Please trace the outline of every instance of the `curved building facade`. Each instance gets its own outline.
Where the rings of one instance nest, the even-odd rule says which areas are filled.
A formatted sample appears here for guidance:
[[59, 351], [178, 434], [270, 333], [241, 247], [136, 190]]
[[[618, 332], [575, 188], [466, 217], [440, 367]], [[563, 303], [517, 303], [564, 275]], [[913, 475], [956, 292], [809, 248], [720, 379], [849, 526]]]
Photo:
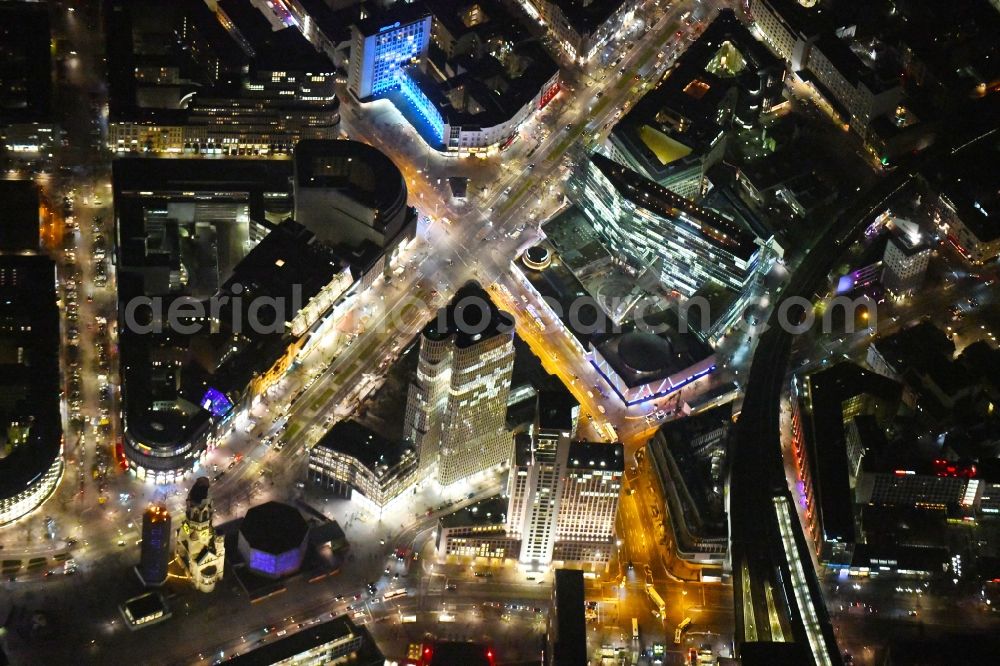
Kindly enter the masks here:
[[40, 506], [55, 492], [64, 470], [60, 403], [59, 346], [59, 324], [55, 290], [56, 276], [54, 263], [46, 257], [33, 255], [0, 255], [0, 525], [14, 522]]
[[294, 180], [295, 220], [315, 235], [318, 240], [328, 243], [355, 246], [368, 241], [383, 249], [388, 249], [404, 229], [412, 213], [407, 204], [407, 190], [405, 180], [400, 170], [385, 154], [366, 144], [350, 140], [303, 140], [296, 145], [294, 156]]
[[[42, 470], [40, 474], [34, 474], [23, 484], [23, 488], [18, 492], [11, 492], [17, 488], [13, 485], [4, 488], [0, 496], [0, 526], [13, 522], [31, 512], [45, 502], [54, 492], [63, 475], [64, 467], [62, 447], [59, 445], [57, 454], [46, 469]], [[0, 474], [5, 474], [1, 469]]]
[[203, 459], [208, 450], [207, 443], [213, 425], [208, 412], [202, 411], [190, 417], [178, 411], [155, 411], [127, 412], [123, 417], [123, 427], [125, 443], [124, 454], [130, 468], [138, 479], [152, 481], [158, 484], [174, 483], [192, 471], [197, 463]]

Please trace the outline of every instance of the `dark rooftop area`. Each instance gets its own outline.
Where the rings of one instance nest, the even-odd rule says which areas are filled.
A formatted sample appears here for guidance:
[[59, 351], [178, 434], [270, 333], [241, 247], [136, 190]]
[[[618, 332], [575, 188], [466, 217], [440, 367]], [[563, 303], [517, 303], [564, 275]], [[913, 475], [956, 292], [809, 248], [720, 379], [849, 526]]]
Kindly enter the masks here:
[[431, 651], [430, 660], [424, 662], [425, 666], [492, 666], [492, 648], [485, 644], [460, 641], [436, 641], [430, 645]]
[[[633, 329], [620, 334], [599, 337], [592, 343], [594, 347], [629, 387], [636, 387], [671, 376], [704, 360], [712, 355], [712, 349], [700, 340], [691, 332], [680, 333], [675, 326], [671, 326], [659, 334]], [[654, 323], [651, 316], [646, 323]], [[668, 311], [664, 316], [672, 315]]]
[[32, 180], [0, 180], [0, 199], [3, 203], [4, 212], [0, 219], [0, 252], [7, 251], [13, 252], [34, 251], [38, 249], [40, 240], [39, 213], [39, 194], [37, 185]]
[[583, 573], [581, 570], [556, 569], [554, 580], [554, 597], [555, 641], [553, 647], [553, 664], [560, 666], [574, 666], [586, 663], [587, 659], [586, 639], [581, 638], [586, 636], [587, 631], [584, 606], [585, 599]]
[[413, 448], [404, 441], [396, 441], [385, 438], [369, 428], [353, 420], [346, 420], [335, 423], [315, 445], [348, 455], [356, 459], [369, 469], [392, 468]]
[[[10, 497], [22, 491], [53, 465], [61, 450], [59, 350], [59, 315], [56, 306], [55, 281], [55, 264], [45, 256], [0, 255], [0, 497]], [[26, 417], [31, 420], [26, 432], [17, 429], [16, 441], [5, 441], [15, 433], [7, 428], [12, 421], [24, 421]]]
[[570, 446], [567, 464], [568, 468], [575, 469], [587, 469], [623, 472], [625, 463], [624, 458], [624, 446], [619, 443], [600, 443], [581, 441], [573, 441]]
[[[406, 186], [401, 171], [390, 158], [380, 151], [360, 141], [344, 140], [303, 140], [296, 144], [294, 153], [295, 177], [300, 188], [317, 188], [336, 189], [365, 206], [387, 212], [394, 208], [402, 199], [405, 204]], [[383, 224], [393, 216], [389, 214], [382, 219]]]
[[625, 0], [559, 0], [556, 4], [560, 8], [571, 27], [581, 36], [591, 34], [613, 15], [625, 2]]
[[306, 537], [309, 527], [298, 509], [275, 500], [249, 508], [238, 529], [251, 548], [273, 554], [280, 554], [299, 547]]
[[385, 659], [378, 649], [366, 628], [356, 626], [348, 616], [340, 616], [325, 622], [305, 628], [280, 639], [231, 658], [222, 663], [234, 666], [268, 666], [272, 664], [283, 663], [308, 650], [354, 635], [363, 638], [357, 656], [350, 662], [356, 666], [383, 666]]
[[150, 592], [125, 601], [124, 606], [129, 612], [132, 617], [137, 620], [161, 611], [166, 613], [168, 609], [160, 593], [156, 592]]
[[446, 527], [476, 525], [490, 525], [504, 528], [508, 503], [507, 499], [499, 494], [478, 501], [450, 514], [443, 516], [440, 520], [441, 526]]
[[811, 430], [807, 437], [807, 443], [823, 530], [826, 539], [852, 544], [856, 538], [852, 491], [850, 487], [843, 406], [845, 401], [863, 394], [872, 395], [883, 401], [898, 404], [903, 388], [896, 382], [847, 361], [808, 376], [809, 392], [811, 399]]
[[410, 3], [396, 2], [389, 10], [382, 12], [375, 11], [369, 12], [367, 16], [356, 23], [359, 30], [363, 35], [371, 35], [376, 33], [384, 26], [397, 22], [404, 24], [420, 20], [428, 15], [427, 9], [420, 3]]
[[52, 74], [51, 69], [50, 27], [47, 3], [4, 1], [0, 2], [0, 125], [18, 122], [40, 122], [49, 120], [51, 109]]
[[541, 428], [551, 429], [568, 430], [573, 427], [573, 409], [579, 406], [576, 400], [568, 391], [557, 392], [553, 391], [540, 391], [538, 395], [538, 420]]
[[997, 182], [995, 170], [982, 168], [982, 164], [1000, 164], [1000, 140], [986, 143], [961, 157], [945, 161], [931, 178], [940, 190], [942, 195], [955, 209], [958, 216], [966, 227], [982, 242], [989, 242], [1000, 238], [1000, 187]]
[[456, 347], [466, 348], [497, 335], [512, 335], [514, 328], [513, 318], [507, 313], [499, 310], [490, 298], [488, 293], [476, 282], [468, 282], [458, 290], [448, 305], [440, 310], [435, 318], [424, 327], [423, 335], [434, 340], [441, 340], [454, 335]]

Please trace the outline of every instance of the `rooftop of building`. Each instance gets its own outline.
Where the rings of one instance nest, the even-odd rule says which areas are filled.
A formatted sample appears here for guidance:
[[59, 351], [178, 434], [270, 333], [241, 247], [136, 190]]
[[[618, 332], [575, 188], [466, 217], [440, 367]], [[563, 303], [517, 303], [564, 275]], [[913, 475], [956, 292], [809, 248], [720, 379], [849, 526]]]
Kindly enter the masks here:
[[50, 119], [52, 90], [51, 53], [51, 37], [48, 7], [46, 3], [1, 0], [0, 5], [0, 62], [3, 68], [0, 74], [0, 126], [10, 123], [33, 122], [43, 122]]
[[995, 37], [1000, 31], [1000, 15], [990, 3], [980, 0], [958, 2], [949, 7], [948, 20], [942, 22], [940, 13], [934, 6], [921, 2], [907, 2], [895, 3], [888, 0], [866, 3], [851, 3], [870, 7], [874, 15], [869, 25], [859, 26], [903, 51], [909, 51], [922, 68], [926, 68], [951, 96], [962, 98], [976, 91], [980, 83], [989, 84], [1000, 76], [1000, 43]]
[[250, 48], [254, 68], [258, 70], [302, 71], [308, 73], [330, 72], [333, 68], [330, 59], [315, 49], [306, 39], [297, 27], [291, 26], [275, 31], [261, 11], [252, 5], [250, 0], [217, 0], [218, 9], [231, 21], [232, 29], [237, 30]]
[[514, 351], [515, 355], [510, 384], [509, 407], [512, 413], [508, 415], [516, 421], [508, 423], [509, 429], [515, 429], [520, 425], [533, 422], [537, 404], [537, 394], [541, 391], [549, 391], [569, 393], [559, 378], [546, 370], [541, 360], [521, 337], [515, 333], [514, 340]]
[[250, 299], [261, 297], [273, 297], [278, 318], [286, 324], [296, 316], [295, 306], [304, 306], [307, 300], [324, 288], [342, 269], [339, 260], [323, 247], [312, 242], [314, 235], [296, 223], [287, 219], [265, 236], [235, 267], [230, 277], [221, 288], [222, 292], [232, 292], [243, 297], [250, 308]]
[[353, 457], [378, 476], [397, 465], [405, 459], [416, 455], [413, 446], [404, 441], [391, 440], [383, 437], [369, 428], [353, 420], [342, 420], [333, 425], [313, 447], [320, 447]]
[[621, 9], [626, 4], [627, 0], [560, 0], [554, 3], [562, 12], [571, 28], [578, 34], [582, 36], [592, 34]]
[[56, 305], [55, 281], [56, 277], [55, 264], [45, 256], [20, 255], [0, 255], [0, 498], [11, 497], [25, 490], [45, 473], [61, 453], [62, 439], [60, 409], [59, 340], [59, 315]]
[[890, 231], [889, 242], [904, 255], [908, 257], [913, 257], [930, 251], [930, 246], [919, 232], [915, 234], [908, 233], [902, 229], [898, 225]]
[[852, 567], [868, 567], [874, 570], [887, 566], [895, 570], [935, 573], [943, 573], [944, 567], [950, 560], [948, 548], [942, 547], [927, 547], [896, 545], [874, 545], [866, 543], [859, 543], [855, 545], [851, 563]]
[[623, 472], [625, 464], [623, 444], [617, 443], [610, 443], [579, 441], [575, 441], [570, 444], [567, 462], [568, 469]]
[[167, 613], [168, 607], [162, 595], [158, 592], [149, 592], [126, 600], [123, 605], [133, 619], [137, 620], [151, 616], [157, 613]]
[[940, 191], [942, 196], [955, 210], [962, 223], [981, 242], [986, 243], [1000, 239], [1000, 189], [991, 170], [981, 168], [982, 164], [994, 164], [1000, 162], [1000, 139], [989, 142], [984, 142], [961, 157], [948, 160], [941, 164], [930, 178]]
[[453, 37], [457, 38], [465, 34], [473, 33], [482, 38], [488, 38], [505, 35], [516, 35], [517, 27], [504, 20], [509, 16], [506, 9], [496, 0], [424, 0], [423, 3], [434, 17], [435, 21], [448, 31]]
[[134, 157], [124, 157], [113, 160], [112, 178], [116, 199], [123, 194], [164, 197], [171, 196], [183, 197], [186, 192], [217, 193], [221, 196], [234, 192], [245, 193], [291, 193], [290, 180], [293, 168], [292, 162], [287, 160], [227, 159], [181, 159]]
[[968, 373], [962, 365], [954, 360], [955, 348], [954, 344], [943, 331], [928, 321], [922, 321], [916, 325], [906, 328], [886, 337], [875, 340], [872, 345], [885, 362], [905, 380], [916, 386], [921, 382], [913, 381], [914, 377], [928, 378], [943, 392], [948, 395], [954, 394], [977, 379], [974, 373]]
[[252, 549], [276, 555], [298, 548], [304, 543], [308, 534], [309, 527], [299, 510], [290, 505], [274, 501], [250, 507], [243, 518], [239, 529], [241, 535]]
[[455, 666], [460, 664], [464, 666], [493, 666], [493, 651], [491, 646], [478, 642], [436, 640], [429, 646], [431, 651], [429, 657], [422, 662], [426, 666]]
[[820, 0], [808, 6], [798, 0], [762, 0], [788, 25], [796, 32], [805, 37], [813, 37], [834, 28], [836, 20], [834, 11], [837, 7], [837, 3], [832, 0]]
[[856, 396], [867, 395], [898, 405], [902, 394], [902, 386], [896, 382], [849, 362], [842, 362], [807, 376], [811, 423], [811, 430], [807, 435], [812, 471], [824, 535], [827, 540], [854, 543], [856, 539], [852, 492], [850, 486], [843, 406], [846, 401]]
[[0, 180], [0, 199], [4, 206], [4, 214], [0, 222], [0, 252], [13, 252], [34, 251], [38, 249], [40, 240], [39, 211], [39, 188], [32, 180]]
[[[660, 333], [647, 332], [634, 327], [622, 333], [597, 337], [591, 344], [595, 348], [628, 387], [633, 388], [672, 376], [712, 356], [712, 349], [691, 332], [680, 332], [675, 312], [668, 310], [659, 316], [668, 318], [669, 322]], [[651, 315], [645, 322], [652, 327], [657, 323]]]
[[[733, 403], [729, 402], [688, 417], [668, 422], [662, 425], [658, 431], [662, 438], [663, 443], [669, 446], [675, 454], [693, 451], [697, 448], [697, 442], [707, 434], [719, 431], [724, 434], [732, 425]], [[724, 388], [728, 391], [733, 389], [729, 386]]]
[[591, 162], [608, 180], [617, 191], [636, 206], [664, 218], [672, 220], [682, 216], [704, 240], [721, 250], [728, 252], [743, 260], [749, 260], [758, 249], [753, 235], [715, 212], [699, 206], [692, 201], [681, 196], [598, 153], [593, 153], [590, 157]]
[[514, 321], [511, 315], [498, 309], [484, 289], [477, 282], [468, 282], [457, 290], [449, 304], [438, 312], [437, 316], [423, 328], [423, 335], [429, 339], [439, 341], [454, 336], [455, 346], [461, 349], [468, 348], [483, 341], [499, 335], [512, 335], [514, 328]]
[[355, 625], [351, 619], [345, 615], [324, 622], [306, 627], [289, 635], [246, 652], [232, 657], [221, 663], [234, 666], [266, 666], [287, 661], [312, 649], [334, 642], [358, 636], [362, 639], [361, 644], [351, 662], [357, 666], [382, 666], [385, 660], [366, 628]]
[[440, 525], [445, 528], [471, 526], [496, 526], [501, 528], [505, 525], [508, 502], [506, 498], [498, 494], [493, 496], [477, 501], [453, 513], [441, 517]]
[[735, 86], [744, 94], [756, 92], [760, 85], [759, 72], [771, 69], [782, 70], [784, 64], [752, 35], [730, 9], [720, 11], [700, 36], [684, 51], [659, 85], [648, 91], [612, 130], [612, 138], [627, 149], [631, 156], [639, 162], [647, 172], [660, 178], [679, 168], [683, 169], [706, 152], [722, 130], [720, 111]]
[[296, 144], [294, 155], [295, 178], [298, 188], [317, 188], [337, 190], [362, 205], [383, 212], [375, 218], [377, 224], [386, 225], [399, 205], [405, 205], [407, 192], [405, 181], [400, 170], [390, 158], [375, 148], [359, 141], [347, 140], [304, 140]]
[[579, 407], [579, 403], [572, 394], [567, 391], [556, 391], [542, 390], [537, 395], [537, 416], [540, 427], [547, 429], [570, 430], [574, 424], [574, 410]]
[[[821, 35], [812, 47], [819, 50], [848, 82], [855, 85], [864, 84], [872, 93], [877, 94], [895, 86], [899, 84], [899, 71], [893, 63], [885, 62], [882, 71], [874, 69], [857, 55], [849, 43], [832, 32], [828, 32]], [[882, 61], [876, 60], [870, 64], [878, 66]]]
[[555, 632], [557, 639], [553, 647], [554, 664], [582, 664], [587, 662], [586, 641], [582, 641], [578, 638], [586, 635], [584, 578], [581, 570], [566, 569], [558, 568], [554, 574], [554, 607], [552, 612], [555, 620]]
[[[112, 121], [131, 121], [170, 124], [186, 123], [202, 98], [218, 104], [220, 100], [234, 100], [247, 97], [241, 84], [260, 74], [272, 71], [314, 73], [330, 73], [334, 69], [328, 58], [315, 50], [295, 26], [274, 31], [265, 16], [247, 0], [220, 0], [217, 12], [202, 0], [176, 0], [168, 5], [151, 0], [109, 0], [105, 14], [106, 45], [109, 65], [109, 113]], [[267, 103], [279, 106], [298, 103], [296, 99], [274, 98]], [[149, 76], [150, 70], [159, 70], [159, 76]]]
[[355, 24], [359, 32], [363, 35], [368, 36], [377, 34], [383, 31], [387, 31], [395, 27], [402, 26], [422, 20], [430, 15], [428, 9], [421, 3], [412, 3], [396, 2], [388, 10], [378, 11], [374, 6], [370, 9], [376, 10], [369, 13]]
[[[553, 261], [541, 271], [531, 270], [523, 270], [524, 275], [534, 288], [548, 301], [560, 304], [559, 313], [563, 324], [584, 348], [589, 343], [593, 333], [593, 326], [601, 321], [598, 311], [580, 306], [581, 300], [589, 295], [584, 286], [563, 261]], [[572, 207], [563, 213], [579, 214], [579, 218], [584, 218], [577, 208]], [[568, 316], [571, 311], [577, 314], [577, 318]], [[571, 309], [575, 302], [577, 305]]]
[[351, 32], [351, 26], [359, 20], [363, 4], [343, 3], [347, 5], [335, 8], [325, 0], [296, 0], [316, 26], [332, 43], [337, 44], [349, 41]]
[[[664, 485], [673, 483], [685, 500], [681, 503], [687, 532], [699, 538], [724, 538], [728, 535], [725, 497], [717, 490], [722, 484], [718, 482], [723, 478], [732, 430], [733, 403], [729, 402], [688, 417], [665, 423], [648, 444], [650, 458], [654, 461], [657, 474], [668, 473], [669, 477], [660, 480]], [[663, 466], [660, 461], [665, 461], [668, 452], [674, 464]]]
[[437, 72], [446, 74], [444, 80], [418, 70], [410, 73], [448, 125], [468, 129], [491, 127], [505, 122], [538, 95], [544, 84], [559, 72], [558, 65], [545, 50], [526, 33], [517, 33], [518, 39], [502, 62], [486, 52], [478, 57], [472, 54], [461, 54], [448, 61], [436, 46], [432, 47], [430, 57], [438, 65]]

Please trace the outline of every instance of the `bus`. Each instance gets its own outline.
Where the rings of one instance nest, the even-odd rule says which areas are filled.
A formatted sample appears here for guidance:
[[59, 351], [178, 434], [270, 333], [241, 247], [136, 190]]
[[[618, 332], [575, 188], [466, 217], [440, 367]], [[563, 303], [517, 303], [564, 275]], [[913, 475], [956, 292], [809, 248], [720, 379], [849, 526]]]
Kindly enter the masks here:
[[658, 613], [657, 617], [661, 619], [665, 619], [665, 603], [651, 584], [647, 584], [646, 588], [648, 596], [654, 605]]
[[399, 597], [406, 596], [407, 592], [405, 588], [401, 588], [387, 593], [384, 596], [383, 601], [386, 602]]
[[632, 620], [632, 634], [633, 640], [639, 640], [639, 634], [638, 619], [634, 617]]
[[677, 627], [675, 631], [674, 643], [678, 646], [681, 642], [682, 636], [685, 631], [692, 625], [693, 621], [691, 617], [685, 617]]

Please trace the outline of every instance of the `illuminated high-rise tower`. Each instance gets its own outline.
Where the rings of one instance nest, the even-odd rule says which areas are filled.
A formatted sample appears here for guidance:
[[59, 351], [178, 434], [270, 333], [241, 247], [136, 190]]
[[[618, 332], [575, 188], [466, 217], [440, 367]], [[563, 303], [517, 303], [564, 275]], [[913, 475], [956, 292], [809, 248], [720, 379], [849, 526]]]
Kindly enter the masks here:
[[514, 323], [510, 315], [497, 309], [485, 291], [476, 283], [470, 282], [457, 291], [453, 299], [423, 330], [416, 378], [410, 387], [403, 433], [418, 447], [421, 470], [425, 473], [436, 464], [438, 481], [446, 486], [509, 460], [512, 438], [504, 425], [514, 357], [513, 338]]
[[348, 76], [348, 88], [358, 99], [366, 99], [400, 86], [400, 75], [406, 67], [427, 54], [431, 34], [432, 18], [420, 5], [400, 3], [386, 14], [367, 17], [352, 26], [351, 49]]
[[533, 568], [544, 567], [556, 561], [588, 563], [596, 567], [607, 564], [613, 552], [615, 523], [624, 468], [624, 449], [620, 443], [594, 443], [574, 440], [580, 407], [569, 393], [539, 392], [536, 416], [529, 433], [516, 436], [508, 484], [507, 535], [520, 541], [520, 563]]
[[575, 432], [579, 407], [570, 394], [556, 392], [542, 392], [538, 394], [536, 418], [529, 436], [519, 436], [516, 442], [509, 480], [508, 534], [521, 539], [520, 562], [532, 565], [546, 565], [551, 562], [556, 538], [556, 518], [559, 513], [560, 478], [564, 475], [571, 440]]
[[166, 506], [159, 504], [153, 504], [148, 507], [143, 516], [140, 562], [136, 570], [143, 583], [148, 586], [158, 586], [163, 584], [167, 577], [167, 569], [170, 558], [170, 532], [171, 518]]

